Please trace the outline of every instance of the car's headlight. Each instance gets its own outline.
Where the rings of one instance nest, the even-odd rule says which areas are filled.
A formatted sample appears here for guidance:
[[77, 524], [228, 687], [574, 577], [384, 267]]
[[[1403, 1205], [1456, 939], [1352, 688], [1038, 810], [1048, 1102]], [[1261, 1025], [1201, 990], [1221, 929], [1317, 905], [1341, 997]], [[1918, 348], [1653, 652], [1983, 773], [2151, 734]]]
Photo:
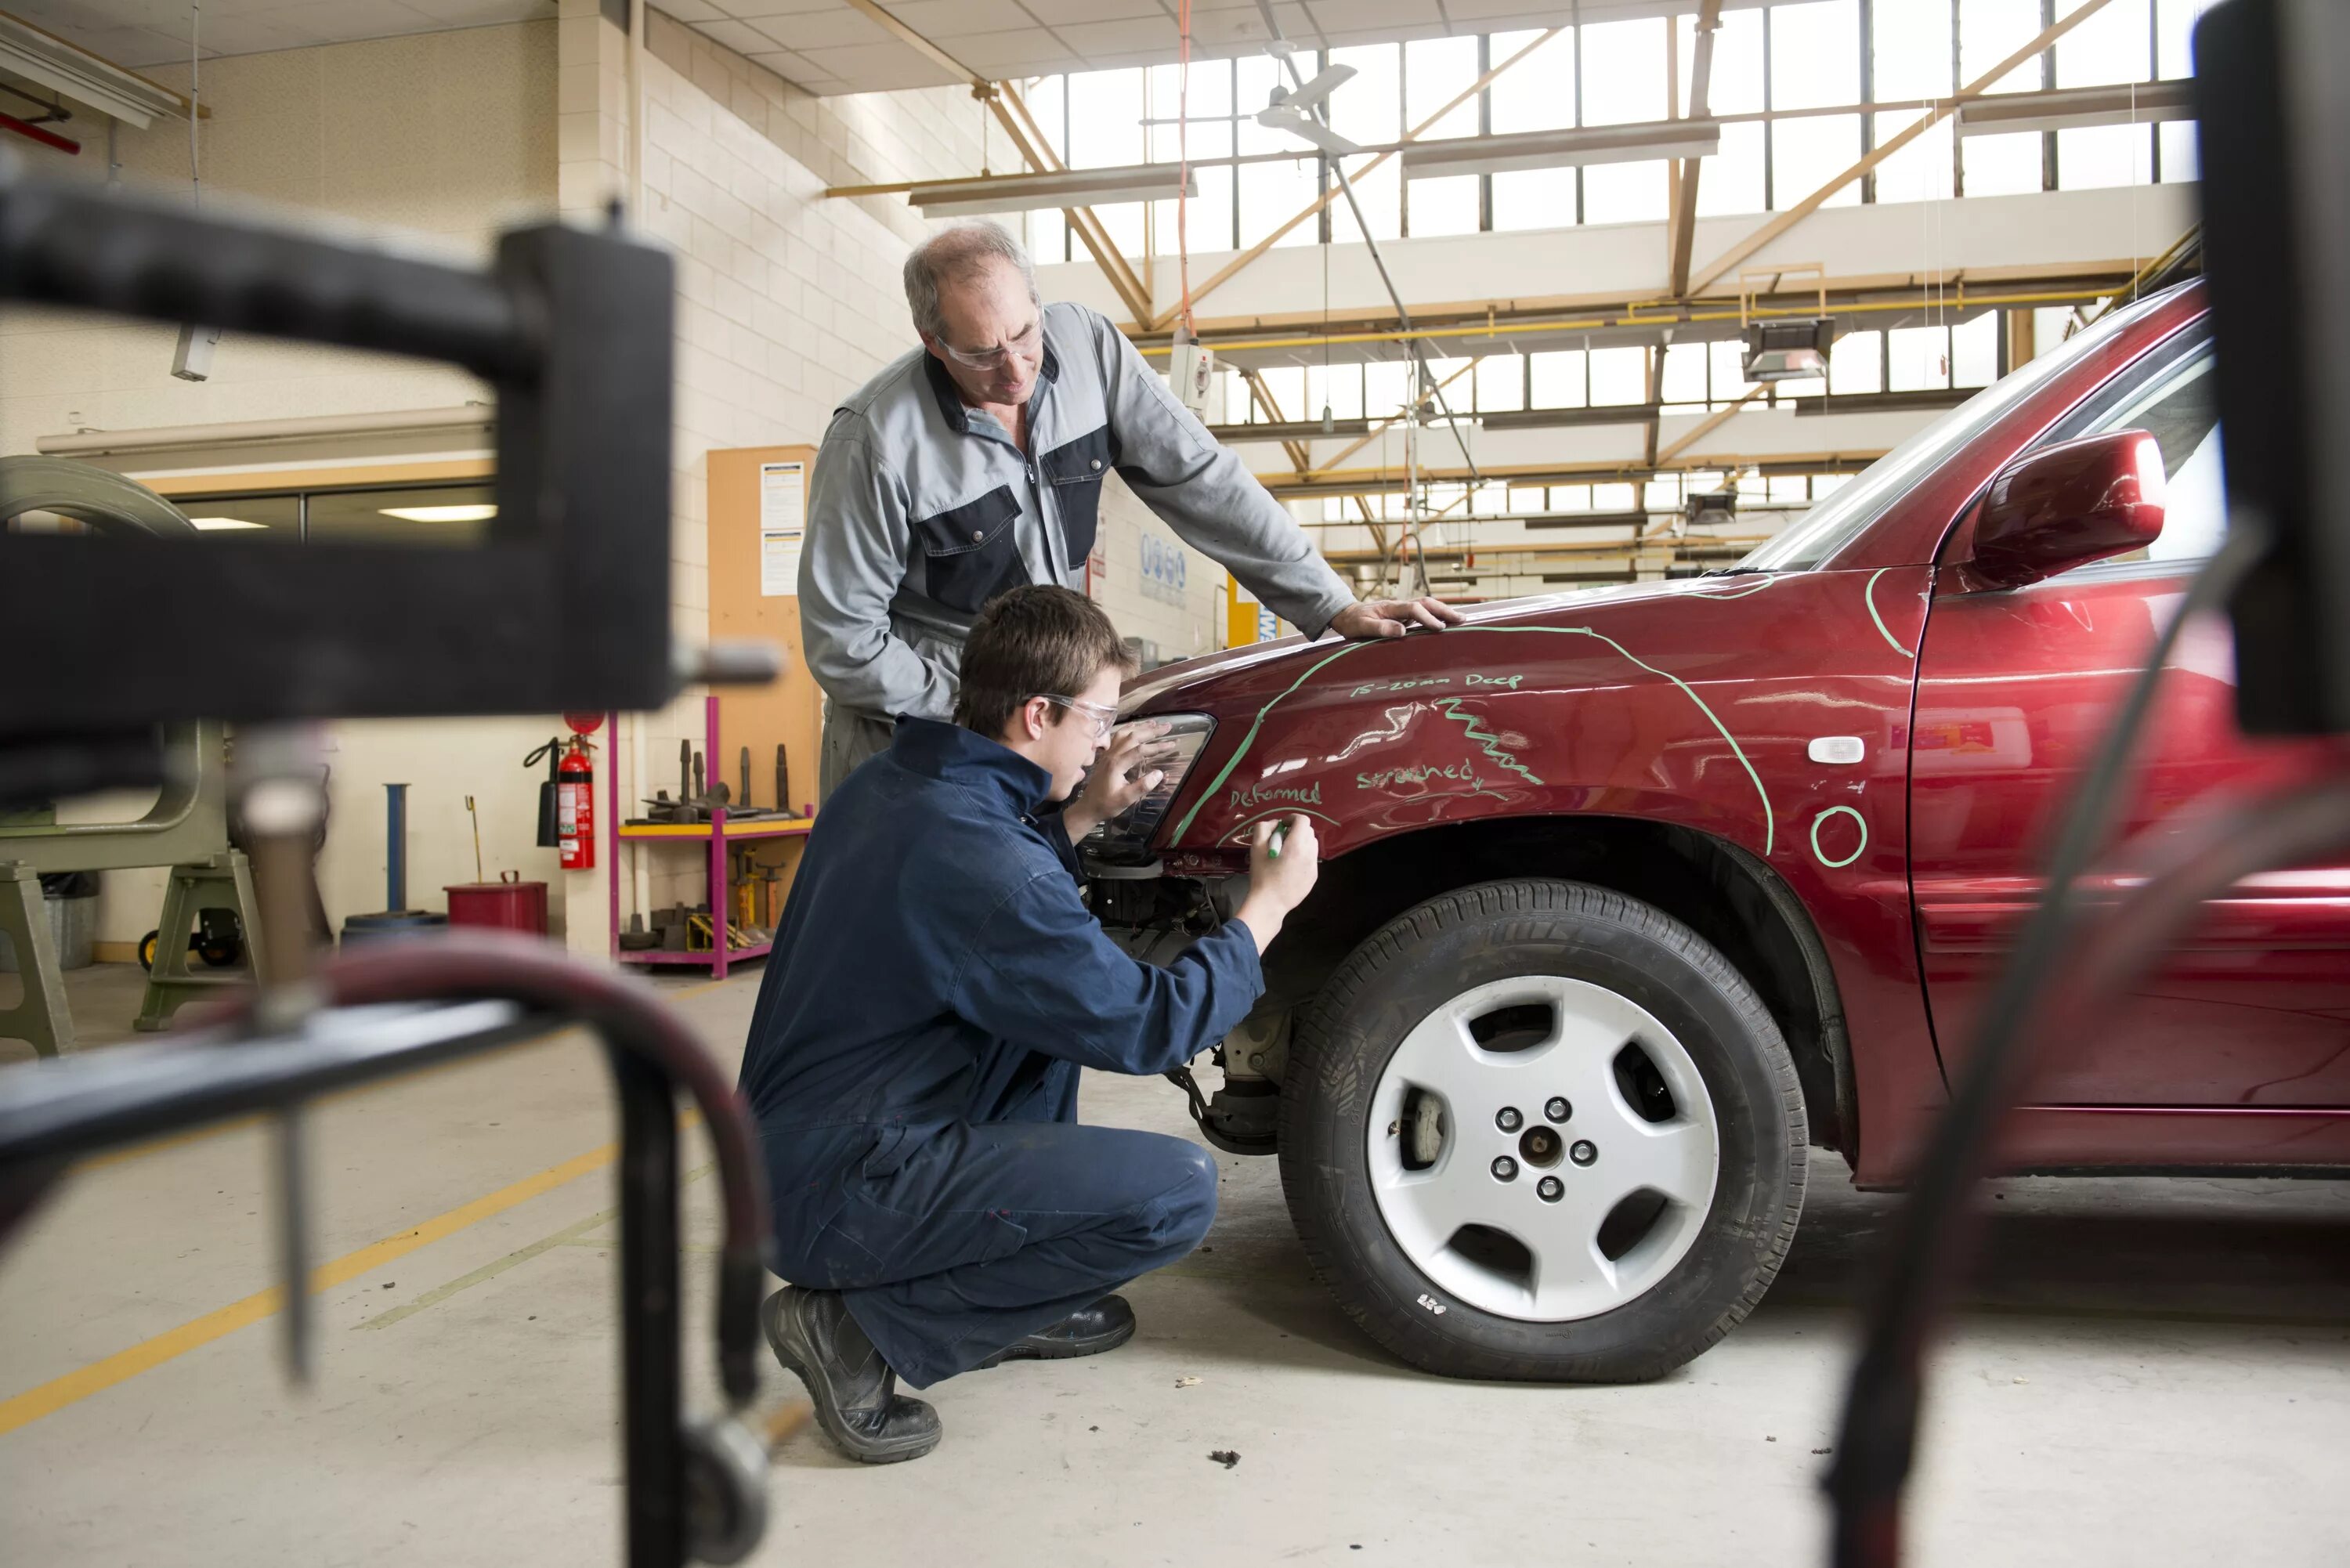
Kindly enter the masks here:
[[1174, 714], [1139, 719], [1121, 723], [1112, 733], [1112, 740], [1128, 732], [1164, 725], [1167, 732], [1146, 743], [1140, 771], [1161, 770], [1164, 774], [1159, 784], [1125, 813], [1095, 829], [1083, 842], [1088, 854], [1112, 863], [1140, 863], [1150, 859], [1149, 847], [1183, 780], [1201, 753], [1215, 725], [1212, 719], [1203, 714]]

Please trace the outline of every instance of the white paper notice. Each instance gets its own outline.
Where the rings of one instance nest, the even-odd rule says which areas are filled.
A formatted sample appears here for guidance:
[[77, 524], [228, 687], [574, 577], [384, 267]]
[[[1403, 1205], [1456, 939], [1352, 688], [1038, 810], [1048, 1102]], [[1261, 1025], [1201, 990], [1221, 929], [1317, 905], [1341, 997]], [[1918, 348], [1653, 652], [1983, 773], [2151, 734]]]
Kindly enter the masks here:
[[761, 592], [763, 597], [795, 597], [805, 523], [805, 464], [797, 462], [762, 464], [760, 473], [760, 545]]

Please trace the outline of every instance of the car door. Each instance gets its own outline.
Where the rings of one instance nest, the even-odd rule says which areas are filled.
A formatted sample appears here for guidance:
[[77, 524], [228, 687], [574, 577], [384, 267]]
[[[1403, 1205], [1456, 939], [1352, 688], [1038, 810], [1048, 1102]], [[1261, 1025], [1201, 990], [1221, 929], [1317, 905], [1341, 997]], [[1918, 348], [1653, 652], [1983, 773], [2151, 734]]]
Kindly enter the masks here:
[[[2193, 325], [2126, 368], [2040, 443], [2110, 431], [2147, 429], [2160, 441], [2168, 484], [2162, 537], [2140, 556], [2085, 565], [2017, 589], [1984, 590], [1964, 574], [1971, 518], [1954, 530], [1940, 565], [1922, 646], [1910, 744], [1912, 887], [1930, 1017], [1948, 1073], [2035, 898], [2050, 841], [2122, 694], [2225, 526], [2209, 325]], [[2087, 1036], [2062, 1043], [2033, 1093], [2046, 1106], [2350, 1106], [2350, 863], [2306, 868], [2249, 880], [2207, 908], [2200, 924]], [[2123, 835], [2151, 832], [2198, 803], [2308, 765], [2311, 743], [2249, 740], [2235, 727], [2232, 645], [2225, 621], [2216, 617], [2186, 628], [2170, 660], [2145, 741]]]

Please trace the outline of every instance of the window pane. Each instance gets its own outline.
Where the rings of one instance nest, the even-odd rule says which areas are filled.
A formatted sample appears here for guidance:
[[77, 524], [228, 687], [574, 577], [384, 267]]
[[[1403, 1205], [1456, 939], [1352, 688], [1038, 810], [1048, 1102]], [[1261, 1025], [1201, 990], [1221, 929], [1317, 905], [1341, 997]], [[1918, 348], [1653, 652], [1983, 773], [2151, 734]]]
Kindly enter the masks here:
[[2218, 0], [2158, 0], [2158, 64], [2160, 76], [2168, 79], [2192, 75], [2192, 30], [2195, 21]]
[[1571, 227], [1575, 222], [1575, 171], [1572, 167], [1502, 172], [1492, 176], [1494, 231], [1519, 231]]
[[[2151, 76], [2151, 18], [2147, 0], [2107, 0], [2103, 8], [2067, 33], [2054, 47], [2056, 84], [2059, 88], [2147, 80]], [[2055, 11], [2060, 17], [2078, 10], [2083, 0], [2060, 0]]]
[[1480, 178], [1472, 174], [1412, 181], [1407, 190], [1409, 232], [1414, 237], [1472, 234], [1480, 229]]
[[1808, 500], [1809, 482], [1805, 476], [1794, 475], [1770, 476], [1765, 488], [1765, 501], [1775, 505], [1782, 505], [1801, 504]]
[[[1261, 370], [1260, 378], [1274, 406], [1269, 416], [1289, 421], [1308, 417], [1305, 413], [1305, 369], [1300, 366], [1275, 366]], [[1318, 404], [1314, 410], [1314, 417], [1318, 417]]]
[[[1391, 161], [1365, 176], [1353, 181], [1354, 192], [1375, 239], [1393, 239], [1399, 236], [1400, 163]], [[1335, 198], [1331, 207], [1333, 238], [1339, 243], [1360, 243], [1360, 232], [1344, 194]]]
[[2169, 122], [2157, 128], [2160, 140], [2162, 182], [2193, 182], [2199, 178], [2199, 161], [2195, 125], [2185, 122]]
[[1554, 512], [1586, 512], [1593, 509], [1592, 487], [1586, 484], [1555, 485], [1548, 487], [1548, 506]]
[[315, 541], [389, 543], [445, 547], [475, 545], [486, 537], [495, 510], [494, 487], [487, 483], [311, 493], [308, 500], [308, 538]]
[[1033, 257], [1039, 262], [1063, 262], [1071, 259], [1066, 217], [1060, 209], [1031, 211], [1027, 215], [1028, 230], [1027, 244]]
[[1745, 379], [1742, 369], [1744, 352], [1742, 341], [1730, 339], [1708, 345], [1712, 362], [1711, 391], [1715, 400], [1725, 402], [1734, 400], [1748, 391], [1752, 384]]
[[[1809, 198], [1815, 190], [1858, 160], [1861, 154], [1858, 115], [1781, 120], [1773, 129], [1774, 201], [1782, 211]], [[1848, 181], [1824, 203], [1828, 206], [1855, 205], [1860, 201], [1860, 181]]]
[[1644, 403], [1647, 396], [1647, 350], [1638, 347], [1627, 346], [1590, 350], [1590, 398], [1595, 406]]
[[1583, 29], [1582, 81], [1586, 124], [1615, 124], [1666, 119], [1665, 25], [1660, 18], [1589, 25]]
[[2150, 179], [2151, 127], [2118, 125], [2058, 130], [2058, 188], [2071, 190], [2116, 187], [2146, 182]]
[[1942, 97], [1952, 91], [1951, 10], [1939, 0], [1872, 0], [1873, 92], [1877, 102], [1892, 102]]
[[1659, 400], [1669, 404], [1701, 404], [1707, 400], [1707, 344], [1690, 343], [1667, 346], [1660, 379]]
[[1374, 360], [1365, 365], [1365, 413], [1375, 421], [1392, 417], [1401, 410], [1409, 395], [1409, 367], [1404, 360]]
[[[1332, 50], [1331, 63], [1354, 67], [1358, 73], [1327, 100], [1333, 128], [1347, 138], [1363, 144], [1396, 140], [1399, 135], [1399, 46], [1392, 43]], [[1263, 98], [1248, 96], [1244, 86], [1241, 103], [1252, 113], [1263, 105]]]
[[1036, 79], [1023, 97], [1055, 152], [1066, 161], [1066, 150], [1063, 132], [1066, 76], [1055, 75]]
[[1361, 418], [1364, 414], [1362, 366], [1340, 364], [1329, 368], [1321, 383], [1323, 393], [1335, 419], [1345, 420]]
[[1770, 11], [1773, 106], [1778, 109], [1814, 108], [1855, 103], [1859, 100], [1859, 45], [1858, 0], [1814, 0], [1807, 4], [1773, 5]]
[[1583, 351], [1576, 350], [1538, 352], [1530, 356], [1533, 407], [1541, 408], [1579, 408], [1586, 405], [1586, 372]]
[[1963, 138], [1961, 143], [1965, 195], [1971, 196], [2001, 195], [2037, 192], [2043, 188], [2043, 138], [2035, 132]]
[[[1240, 248], [1253, 245], [1311, 204], [1318, 194], [1315, 184], [1316, 160], [1241, 165], [1236, 171], [1240, 185]], [[1298, 223], [1275, 243], [1281, 246], [1319, 244], [1320, 226], [1317, 215]], [[1340, 197], [1334, 207], [1334, 223], [1342, 223], [1351, 234], [1351, 219], [1344, 217], [1344, 200]]]
[[1986, 387], [1995, 380], [2002, 317], [1997, 310], [1988, 311], [1952, 329], [1952, 385], [1962, 387]]
[[[1731, 11], [1722, 16], [1715, 38], [1708, 99], [1709, 111], [1714, 114], [1753, 113], [1764, 109], [1763, 37], [1763, 13], [1760, 9]], [[1693, 36], [1685, 34], [1682, 57], [1689, 60], [1693, 45]]]
[[1887, 333], [1890, 361], [1889, 390], [1901, 391], [1941, 389], [1950, 386], [1949, 337], [1945, 328], [1939, 327], [1893, 328]]
[[182, 497], [174, 503], [207, 537], [272, 540], [286, 543], [299, 542], [300, 502], [296, 494]]
[[[1133, 164], [1143, 161], [1144, 146], [1139, 124], [1143, 73], [1139, 68], [1078, 73], [1068, 78], [1071, 146], [1066, 160], [1074, 167], [1103, 167]], [[1135, 219], [1137, 241], [1139, 236], [1139, 208]], [[1126, 249], [1128, 254], [1136, 254], [1139, 246]]]
[[1540, 513], [1546, 507], [1545, 492], [1542, 486], [1528, 488], [1511, 488], [1507, 493], [1507, 512], [1517, 514], [1529, 514]]
[[[1830, 355], [1829, 390], [1835, 395], [1874, 393], [1883, 390], [1881, 356], [1883, 352], [1880, 334], [1874, 331], [1847, 333], [1835, 343]], [[1782, 391], [1796, 383], [1782, 383]]]
[[1645, 162], [1595, 165], [1584, 169], [1585, 223], [1613, 223], [1663, 221], [1669, 214], [1669, 183], [1665, 161]]
[[1145, 204], [1138, 201], [1107, 205], [1097, 205], [1092, 210], [1100, 221], [1105, 233], [1119, 254], [1129, 258], [1139, 258], [1144, 252], [1142, 215]]
[[[1952, 122], [1946, 118], [1880, 163], [1876, 171], [1877, 200], [1883, 202], [1944, 200], [1952, 196], [1953, 161], [1951, 152]], [[1899, 111], [1877, 115], [1876, 134], [1880, 146], [1914, 124], [1919, 117], [1914, 111]]]
[[1637, 504], [1634, 486], [1628, 483], [1593, 483], [1591, 490], [1590, 510], [1597, 511], [1630, 511]]
[[[1960, 78], [1970, 83], [2015, 51], [2029, 44], [2042, 30], [2039, 0], [1960, 0]], [[1992, 92], [2032, 91], [2043, 86], [2042, 56], [2034, 55], [1992, 86]]]
[[1476, 409], [1482, 412], [1517, 410], [1523, 406], [1524, 377], [1524, 358], [1516, 354], [1493, 354], [1480, 361], [1474, 375], [1476, 389]]
[[[1572, 68], [1572, 30], [1565, 29], [1498, 77], [1488, 89], [1492, 130], [1496, 134], [1565, 128], [1575, 124], [1575, 86]], [[1500, 66], [1541, 36], [1538, 31], [1495, 34], [1489, 40], [1489, 57], [1493, 66]]]
[[1720, 153], [1700, 161], [1697, 208], [1700, 216], [1763, 212], [1765, 127], [1758, 122], [1742, 122], [1722, 127]]
[[[1406, 127], [1417, 128], [1474, 83], [1479, 76], [1477, 37], [1466, 36], [1419, 39], [1405, 44]], [[1421, 133], [1428, 137], [1468, 136], [1478, 132], [1478, 105], [1473, 98]]]

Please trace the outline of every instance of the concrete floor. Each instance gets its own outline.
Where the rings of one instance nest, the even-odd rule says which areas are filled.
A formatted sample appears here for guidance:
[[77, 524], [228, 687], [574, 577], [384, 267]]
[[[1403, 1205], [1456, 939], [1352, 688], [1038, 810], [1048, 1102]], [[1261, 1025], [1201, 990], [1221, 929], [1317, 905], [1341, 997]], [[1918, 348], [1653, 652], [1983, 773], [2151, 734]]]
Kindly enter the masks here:
[[[315, 1114], [321, 1260], [389, 1241], [319, 1297], [319, 1380], [307, 1394], [284, 1386], [267, 1302], [235, 1308], [272, 1280], [265, 1141], [249, 1126], [88, 1168], [0, 1260], [0, 1536], [11, 1562], [128, 1564], [577, 1563], [615, 1561], [619, 1482], [609, 1168], [512, 1190], [614, 1137], [600, 1063], [568, 1038], [328, 1102]], [[933, 1391], [948, 1436], [931, 1459], [889, 1469], [850, 1466], [805, 1430], [776, 1456], [764, 1563], [1816, 1563], [1825, 1561], [1820, 1495], [1856, 1296], [1894, 1200], [1852, 1192], [1840, 1162], [1823, 1157], [1794, 1258], [1748, 1324], [1678, 1376], [1641, 1388], [1563, 1388], [1446, 1383], [1396, 1365], [1353, 1330], [1305, 1268], [1269, 1162], [1226, 1159], [1222, 1210], [1208, 1249], [1131, 1287], [1141, 1334], [1110, 1356], [973, 1374]], [[2107, 1179], [2000, 1184], [1995, 1272], [1936, 1366], [1911, 1560], [1934, 1564], [2257, 1563], [2267, 1568], [2350, 1562], [2350, 1187], [2287, 1181]], [[690, 1369], [702, 1407], [712, 1403], [706, 1326], [714, 1197], [706, 1177], [691, 1186]], [[758, 980], [755, 969], [714, 988], [678, 982], [674, 995], [723, 1059], [734, 1060]], [[1089, 1119], [1186, 1132], [1179, 1098], [1159, 1081], [1095, 1079], [1086, 1089]], [[114, 1034], [94, 1014], [136, 990], [103, 970], [75, 977], [89, 1039]], [[94, 1366], [118, 1380], [68, 1402], [51, 1383]], [[770, 1371], [768, 1399], [796, 1398], [797, 1385]]]

